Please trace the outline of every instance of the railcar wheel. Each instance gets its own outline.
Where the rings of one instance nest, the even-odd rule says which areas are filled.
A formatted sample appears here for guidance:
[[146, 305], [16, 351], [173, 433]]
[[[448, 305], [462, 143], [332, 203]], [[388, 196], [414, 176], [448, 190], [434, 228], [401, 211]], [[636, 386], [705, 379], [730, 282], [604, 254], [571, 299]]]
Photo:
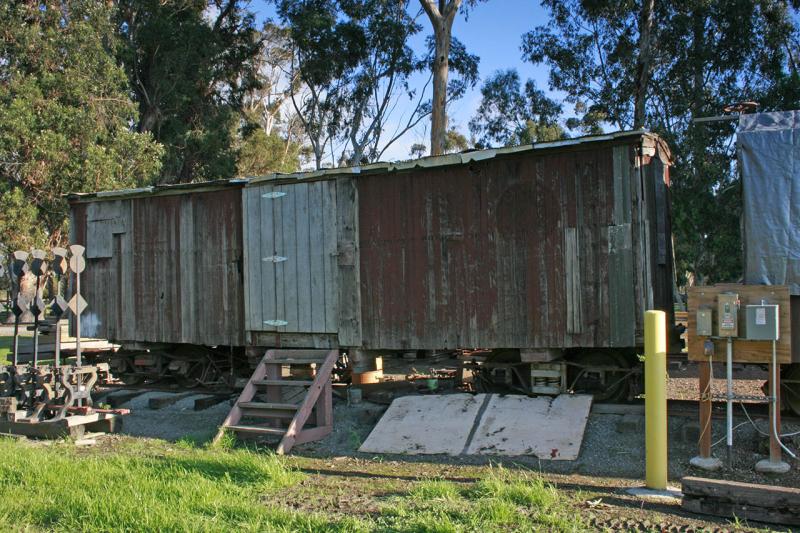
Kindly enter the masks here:
[[790, 365], [783, 370], [781, 377], [781, 404], [796, 415], [800, 415], [800, 364], [795, 364]]
[[568, 369], [567, 378], [570, 389], [574, 391], [593, 395], [596, 401], [617, 402], [626, 400], [628, 395], [630, 382], [629, 378], [630, 366], [623, 355], [614, 352], [597, 351], [580, 353], [572, 357]]

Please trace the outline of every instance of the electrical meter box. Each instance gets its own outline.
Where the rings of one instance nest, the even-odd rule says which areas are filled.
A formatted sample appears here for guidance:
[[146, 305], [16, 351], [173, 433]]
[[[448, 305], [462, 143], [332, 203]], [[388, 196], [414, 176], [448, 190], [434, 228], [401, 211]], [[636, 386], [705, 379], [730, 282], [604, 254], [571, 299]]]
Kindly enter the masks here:
[[709, 337], [713, 335], [713, 312], [711, 308], [702, 308], [697, 310], [696, 331], [696, 335]]
[[746, 305], [746, 338], [749, 340], [754, 340], [775, 341], [779, 340], [779, 305], [762, 304], [758, 305]]
[[738, 316], [739, 298], [737, 293], [720, 293], [717, 298], [718, 306], [718, 337], [738, 337]]

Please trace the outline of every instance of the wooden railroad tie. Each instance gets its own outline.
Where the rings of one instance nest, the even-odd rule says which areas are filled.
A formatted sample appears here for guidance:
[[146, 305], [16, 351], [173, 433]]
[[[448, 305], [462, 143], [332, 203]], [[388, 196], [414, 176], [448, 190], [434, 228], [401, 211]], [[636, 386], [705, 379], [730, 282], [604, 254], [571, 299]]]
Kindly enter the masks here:
[[800, 526], [800, 489], [694, 477], [684, 477], [682, 481], [683, 500], [681, 505], [685, 510], [696, 513], [757, 521], [785, 525]]
[[[292, 350], [277, 349], [268, 351], [257, 366], [234, 406], [213, 441], [218, 442], [227, 430], [239, 435], [262, 436], [281, 436], [276, 452], [280, 454], [288, 453], [294, 445], [321, 439], [332, 432], [332, 394], [331, 373], [339, 356], [338, 350]], [[313, 379], [283, 379], [282, 370], [283, 366], [305, 366], [316, 365], [316, 373]], [[305, 389], [301, 403], [292, 403], [283, 399], [284, 387], [297, 387]], [[242, 423], [243, 419], [265, 419], [265, 423]], [[256, 400], [256, 394], [264, 394], [266, 401]], [[309, 421], [314, 421], [314, 427], [305, 427]]]

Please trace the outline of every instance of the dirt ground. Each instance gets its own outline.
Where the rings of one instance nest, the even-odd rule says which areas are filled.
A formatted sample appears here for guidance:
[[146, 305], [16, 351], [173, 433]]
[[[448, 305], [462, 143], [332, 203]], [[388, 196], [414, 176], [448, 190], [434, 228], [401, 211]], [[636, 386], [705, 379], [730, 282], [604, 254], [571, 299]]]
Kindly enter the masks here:
[[[733, 528], [726, 520], [683, 513], [678, 504], [645, 503], [625, 493], [625, 488], [642, 485], [645, 469], [644, 418], [639, 407], [631, 405], [625, 414], [607, 414], [608, 409], [595, 408], [589, 417], [579, 458], [574, 461], [556, 461], [527, 456], [521, 457], [451, 456], [428, 455], [409, 456], [362, 454], [358, 449], [395, 396], [424, 392], [425, 385], [398, 382], [375, 393], [363, 388], [363, 400], [357, 403], [348, 401], [347, 389], [337, 388], [334, 400], [334, 432], [323, 440], [294, 447], [291, 459], [299, 468], [325, 478], [314, 480], [337, 490], [311, 497], [291, 490], [285, 497], [287, 506], [302, 508], [306, 505], [320, 506], [338, 512], [369, 512], [375, 495], [389, 492], [408, 479], [444, 478], [449, 479], [472, 478], [497, 465], [539, 472], [563, 489], [585, 494], [587, 510], [594, 518], [596, 526], [626, 529], [638, 527], [646, 521], [656, 530], [692, 530], [706, 528]], [[672, 485], [679, 486], [681, 476], [693, 475], [800, 488], [800, 471], [795, 463], [790, 473], [780, 477], [770, 477], [754, 472], [755, 463], [766, 456], [768, 443], [746, 418], [735, 420], [735, 451], [731, 467], [710, 473], [693, 469], [688, 462], [696, 454], [699, 429], [696, 416], [669, 416], [669, 473]], [[169, 396], [169, 392], [147, 392], [122, 405], [132, 410], [125, 418], [123, 433], [135, 436], [204, 443], [212, 437], [230, 409], [230, 402], [225, 401], [202, 411], [193, 411], [194, 400], [204, 395], [189, 396], [160, 410], [149, 409], [149, 398]], [[696, 369], [689, 367], [680, 371], [672, 369], [669, 390], [670, 397], [685, 399], [697, 397]], [[385, 371], [396, 379], [413, 370], [421, 372], [446, 366], [447, 362], [390, 360]], [[748, 371], [736, 385], [738, 394], [757, 394], [764, 380], [758, 368]], [[713, 425], [714, 454], [724, 460], [724, 419], [714, 418]], [[785, 433], [800, 431], [800, 426], [795, 419], [782, 427]], [[755, 419], [762, 432], [767, 430], [766, 419]], [[800, 447], [800, 436], [788, 442], [796, 448]], [[447, 393], [448, 381], [441, 380], [441, 386]]]

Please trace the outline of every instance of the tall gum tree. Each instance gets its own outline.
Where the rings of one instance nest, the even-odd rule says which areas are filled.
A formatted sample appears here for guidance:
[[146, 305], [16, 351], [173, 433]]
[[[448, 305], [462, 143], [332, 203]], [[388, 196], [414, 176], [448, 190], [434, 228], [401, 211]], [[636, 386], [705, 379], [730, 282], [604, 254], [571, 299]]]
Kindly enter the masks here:
[[453, 22], [462, 5], [466, 8], [474, 6], [479, 0], [424, 0], [420, 0], [422, 7], [428, 16], [432, 26], [434, 39], [434, 52], [432, 65], [433, 77], [433, 94], [431, 114], [431, 155], [441, 155], [445, 153], [448, 127], [447, 122], [448, 82], [450, 66]]

